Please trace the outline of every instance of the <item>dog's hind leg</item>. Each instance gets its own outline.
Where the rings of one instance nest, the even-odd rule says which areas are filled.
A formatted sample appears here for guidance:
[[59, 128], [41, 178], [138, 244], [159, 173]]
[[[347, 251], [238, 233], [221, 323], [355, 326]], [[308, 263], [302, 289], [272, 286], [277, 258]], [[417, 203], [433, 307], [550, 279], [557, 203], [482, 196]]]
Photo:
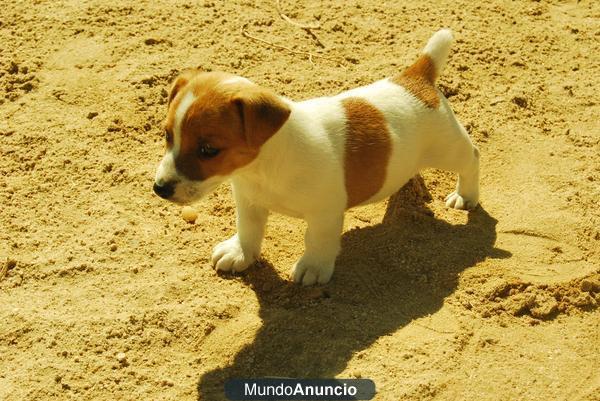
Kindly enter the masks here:
[[456, 190], [446, 197], [446, 206], [457, 209], [473, 209], [478, 205], [479, 199], [479, 150], [474, 146], [465, 129], [455, 118], [450, 111], [450, 117], [444, 125], [443, 132], [437, 139], [431, 152], [428, 165], [432, 167], [455, 172], [459, 174]]
[[475, 146], [471, 145], [469, 152], [470, 156], [465, 155], [463, 160], [457, 161], [457, 165], [455, 170], [459, 175], [457, 183], [456, 190], [446, 197], [446, 206], [457, 209], [473, 209], [478, 205], [479, 199], [479, 151]]
[[457, 209], [473, 209], [478, 205], [479, 199], [479, 160], [480, 156], [479, 151], [473, 144], [468, 135], [465, 129], [458, 121], [454, 120], [454, 128], [460, 132], [455, 132], [456, 139], [450, 149], [451, 153], [447, 160], [448, 164], [447, 169], [458, 173], [458, 179], [455, 191], [450, 194], [446, 197], [446, 206]]

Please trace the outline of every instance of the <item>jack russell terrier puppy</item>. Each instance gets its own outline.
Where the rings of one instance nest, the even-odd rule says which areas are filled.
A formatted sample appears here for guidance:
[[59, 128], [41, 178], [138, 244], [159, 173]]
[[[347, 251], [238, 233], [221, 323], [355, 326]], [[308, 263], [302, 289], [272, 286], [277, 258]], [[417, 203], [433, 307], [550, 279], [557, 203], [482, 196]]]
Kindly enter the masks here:
[[435, 86], [435, 80], [443, 71], [453, 38], [450, 30], [444, 29], [434, 33], [415, 63], [398, 75], [330, 97], [323, 97], [297, 102], [280, 96], [241, 77], [221, 72], [202, 72], [192, 69], [183, 71], [172, 86], [166, 123], [166, 152], [157, 170], [153, 191], [161, 197], [179, 204], [186, 204], [200, 199], [227, 179], [231, 180], [237, 211], [237, 234], [214, 247], [212, 262], [217, 270], [238, 272], [246, 269], [259, 257], [269, 210], [304, 219], [307, 223], [304, 254], [293, 266], [291, 274], [294, 281], [306, 285], [327, 283], [333, 274], [335, 261], [339, 252], [345, 209], [379, 201], [393, 194], [418, 172], [429, 167], [448, 170], [458, 173], [457, 189], [447, 197], [446, 206], [458, 209], [469, 209], [477, 207], [479, 194], [479, 153], [463, 127], [457, 120], [446, 98]]

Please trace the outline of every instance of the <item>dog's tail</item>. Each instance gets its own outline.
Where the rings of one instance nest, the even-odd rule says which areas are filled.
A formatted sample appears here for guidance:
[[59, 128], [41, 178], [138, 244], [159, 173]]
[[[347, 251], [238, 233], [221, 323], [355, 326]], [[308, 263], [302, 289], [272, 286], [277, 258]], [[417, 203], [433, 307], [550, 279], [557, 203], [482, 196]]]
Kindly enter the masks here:
[[452, 42], [453, 42], [453, 36], [450, 29], [441, 29], [432, 35], [422, 52], [423, 56], [427, 56], [422, 58], [429, 58], [433, 63], [432, 70], [430, 73], [432, 84], [436, 78], [440, 76], [446, 64]]
[[433, 86], [436, 80], [442, 72], [446, 64], [447, 59], [453, 39], [452, 32], [448, 29], [441, 29], [431, 36], [420, 57], [398, 77], [394, 78], [402, 81], [402, 77], [409, 77], [418, 78], [427, 82]]

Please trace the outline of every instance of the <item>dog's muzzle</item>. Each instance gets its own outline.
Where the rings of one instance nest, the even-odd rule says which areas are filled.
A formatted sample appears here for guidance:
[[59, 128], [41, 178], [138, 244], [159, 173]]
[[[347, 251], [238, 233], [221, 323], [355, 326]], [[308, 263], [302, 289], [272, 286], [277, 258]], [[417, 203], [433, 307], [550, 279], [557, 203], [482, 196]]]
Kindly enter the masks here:
[[175, 190], [175, 183], [171, 182], [164, 183], [160, 185], [159, 184], [155, 182], [153, 186], [153, 189], [155, 193], [159, 196], [164, 199], [168, 199], [174, 194]]

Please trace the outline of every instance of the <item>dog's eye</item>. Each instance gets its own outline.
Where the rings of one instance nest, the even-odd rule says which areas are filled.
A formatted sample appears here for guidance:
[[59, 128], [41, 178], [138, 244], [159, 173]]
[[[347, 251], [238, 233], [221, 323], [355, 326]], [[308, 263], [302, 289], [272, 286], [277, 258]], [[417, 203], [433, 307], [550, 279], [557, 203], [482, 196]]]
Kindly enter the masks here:
[[172, 136], [170, 132], [168, 131], [170, 130], [165, 130], [165, 135], [164, 133], [165, 140], [168, 144], [169, 143], [172, 141]]
[[209, 145], [205, 144], [203, 144], [199, 146], [198, 151], [198, 157], [202, 159], [208, 159], [212, 158], [216, 156], [220, 153], [220, 149], [218, 149], [214, 148]]

